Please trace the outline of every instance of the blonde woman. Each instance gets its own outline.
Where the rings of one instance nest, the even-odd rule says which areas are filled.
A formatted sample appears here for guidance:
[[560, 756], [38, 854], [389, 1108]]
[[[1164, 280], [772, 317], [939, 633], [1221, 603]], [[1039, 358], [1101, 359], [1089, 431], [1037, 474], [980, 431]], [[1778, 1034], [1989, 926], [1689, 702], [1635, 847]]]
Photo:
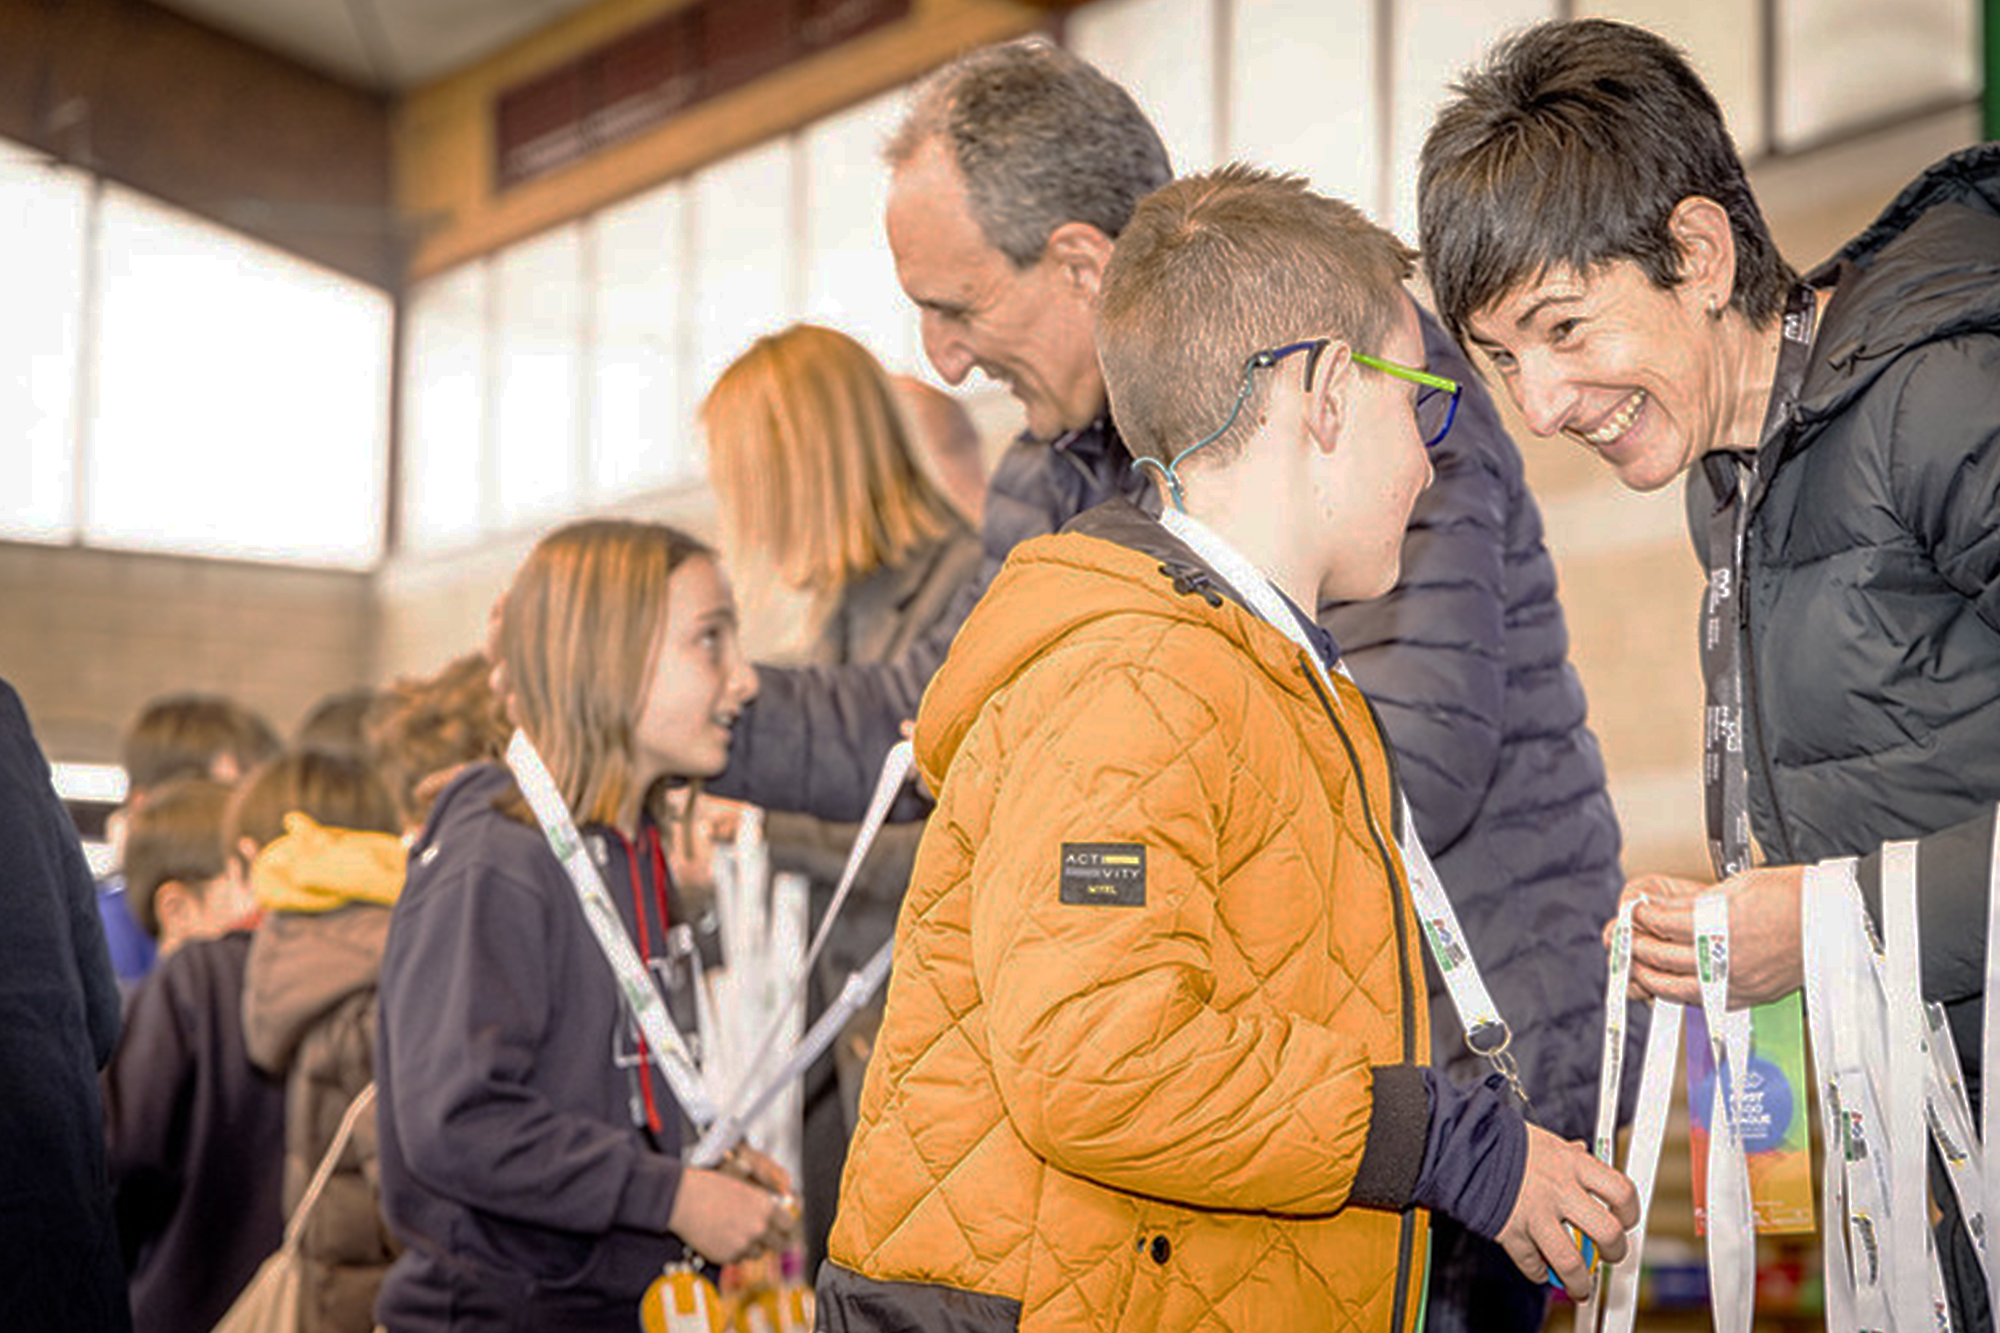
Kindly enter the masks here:
[[[876, 359], [855, 340], [831, 329], [801, 323], [758, 340], [721, 375], [703, 406], [710, 469], [734, 568], [763, 573], [812, 600], [818, 623], [803, 656], [815, 667], [893, 660], [951, 610], [952, 599], [977, 571], [981, 554], [978, 538], [928, 474], [898, 406], [897, 390]], [[809, 1073], [806, 1091], [804, 1216], [809, 1272], [822, 1258], [878, 1007], [858, 1017], [835, 1047], [835, 1058]], [[815, 1010], [892, 935], [922, 826], [912, 822], [884, 830], [820, 960]], [[853, 827], [775, 812], [767, 822], [774, 868], [802, 871], [812, 879], [813, 925], [817, 929], [853, 838]]]

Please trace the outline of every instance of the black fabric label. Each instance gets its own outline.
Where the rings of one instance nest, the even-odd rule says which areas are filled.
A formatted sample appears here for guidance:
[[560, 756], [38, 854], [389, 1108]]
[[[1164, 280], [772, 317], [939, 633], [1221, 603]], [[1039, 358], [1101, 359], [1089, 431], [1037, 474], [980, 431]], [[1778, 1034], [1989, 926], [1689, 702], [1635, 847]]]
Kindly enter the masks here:
[[1143, 906], [1145, 902], [1146, 866], [1144, 844], [1063, 843], [1061, 847], [1060, 900], [1063, 904], [1094, 906]]

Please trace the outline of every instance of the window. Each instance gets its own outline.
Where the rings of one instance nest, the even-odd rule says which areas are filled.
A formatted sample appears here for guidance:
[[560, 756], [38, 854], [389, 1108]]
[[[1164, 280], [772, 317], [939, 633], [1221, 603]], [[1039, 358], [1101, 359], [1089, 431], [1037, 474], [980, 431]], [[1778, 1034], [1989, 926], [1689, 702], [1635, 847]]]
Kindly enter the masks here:
[[88, 175], [53, 164], [31, 149], [0, 141], [0, 291], [6, 292], [7, 315], [0, 328], [0, 438], [8, 442], [0, 451], [0, 537], [66, 541], [74, 532], [74, 426], [84, 294], [84, 258], [91, 185]]
[[104, 545], [352, 567], [372, 566], [383, 546], [388, 375], [393, 310], [387, 295], [125, 191], [104, 191], [96, 269], [96, 363], [91, 381], [83, 524], [86, 541]]
[[8, 143], [0, 142], [0, 290], [7, 292], [8, 317], [0, 334], [0, 420], [0, 536], [352, 568], [372, 567], [383, 551], [392, 305], [386, 294]]

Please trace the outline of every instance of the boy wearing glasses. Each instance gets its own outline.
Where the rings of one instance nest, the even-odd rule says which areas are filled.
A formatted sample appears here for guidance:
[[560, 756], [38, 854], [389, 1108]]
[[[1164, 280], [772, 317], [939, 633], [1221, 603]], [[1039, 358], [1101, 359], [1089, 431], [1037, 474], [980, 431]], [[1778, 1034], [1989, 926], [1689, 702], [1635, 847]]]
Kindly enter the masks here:
[[1623, 1176], [1522, 1120], [1498, 1079], [1464, 1090], [1431, 1073], [1420, 937], [1396, 840], [1401, 811], [1393, 760], [1330, 639], [1300, 607], [1379, 594], [1395, 582], [1407, 514], [1429, 477], [1423, 439], [1446, 426], [1454, 387], [1422, 371], [1422, 334], [1402, 287], [1412, 255], [1350, 207], [1311, 193], [1301, 181], [1234, 167], [1172, 184], [1140, 204], [1103, 275], [1097, 341], [1117, 427], [1168, 498], [1162, 520], [1116, 500], [1017, 550], [960, 633], [918, 716], [917, 756], [938, 798], [898, 927], [897, 965], [819, 1289], [827, 1328], [1420, 1328], [1428, 1208], [1498, 1240], [1531, 1278], [1553, 1270], [1575, 1296], [1592, 1285], [1565, 1222], [1619, 1258], [1637, 1200]]

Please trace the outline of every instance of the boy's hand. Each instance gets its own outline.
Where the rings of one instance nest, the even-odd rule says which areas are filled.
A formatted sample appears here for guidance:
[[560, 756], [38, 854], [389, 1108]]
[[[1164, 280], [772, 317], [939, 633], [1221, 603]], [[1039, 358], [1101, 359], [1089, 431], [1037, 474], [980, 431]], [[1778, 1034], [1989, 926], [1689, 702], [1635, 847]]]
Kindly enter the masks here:
[[1573, 1300], [1587, 1300], [1593, 1288], [1592, 1271], [1564, 1223], [1590, 1238], [1600, 1258], [1614, 1263], [1626, 1257], [1626, 1230], [1638, 1223], [1639, 1203], [1635, 1187], [1621, 1172], [1593, 1158], [1581, 1143], [1567, 1142], [1532, 1124], [1528, 1126], [1528, 1160], [1516, 1204], [1497, 1239], [1525, 1276], [1540, 1283], [1553, 1273]]

